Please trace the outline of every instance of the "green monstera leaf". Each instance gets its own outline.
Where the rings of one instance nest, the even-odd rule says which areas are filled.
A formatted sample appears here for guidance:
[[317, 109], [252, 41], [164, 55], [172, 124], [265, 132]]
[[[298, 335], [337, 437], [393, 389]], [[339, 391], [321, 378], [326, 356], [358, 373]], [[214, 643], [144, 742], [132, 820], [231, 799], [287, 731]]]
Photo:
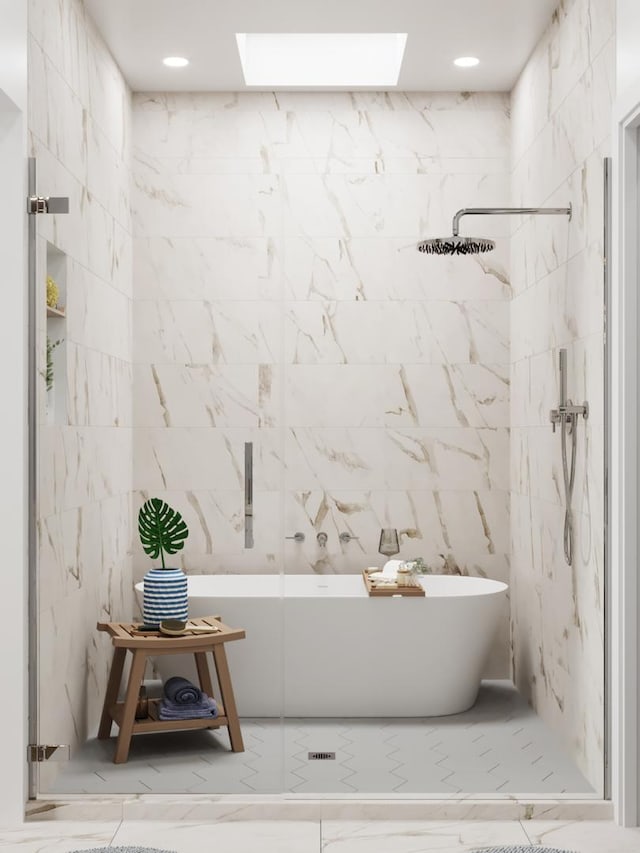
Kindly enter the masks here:
[[165, 502], [157, 498], [151, 498], [141, 507], [138, 517], [138, 528], [141, 541], [145, 553], [153, 559], [160, 556], [162, 561], [162, 567], [166, 569], [164, 554], [173, 554], [182, 549], [189, 534], [188, 528], [180, 513], [172, 508]]

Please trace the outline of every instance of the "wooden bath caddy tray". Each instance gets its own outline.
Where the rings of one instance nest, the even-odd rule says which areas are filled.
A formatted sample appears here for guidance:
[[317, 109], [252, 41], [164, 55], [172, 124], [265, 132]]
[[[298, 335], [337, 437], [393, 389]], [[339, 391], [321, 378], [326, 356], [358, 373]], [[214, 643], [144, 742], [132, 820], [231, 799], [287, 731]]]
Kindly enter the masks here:
[[416, 580], [416, 585], [410, 586], [386, 585], [379, 587], [375, 587], [367, 571], [363, 569], [362, 574], [366, 589], [370, 597], [388, 597], [397, 596], [424, 597], [425, 593], [424, 588]]

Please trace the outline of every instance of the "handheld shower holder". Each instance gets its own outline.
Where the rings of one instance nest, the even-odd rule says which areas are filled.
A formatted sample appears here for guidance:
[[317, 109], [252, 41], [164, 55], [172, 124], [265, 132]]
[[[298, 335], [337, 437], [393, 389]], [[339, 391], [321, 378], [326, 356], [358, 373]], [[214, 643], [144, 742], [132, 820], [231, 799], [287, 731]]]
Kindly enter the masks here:
[[550, 411], [550, 419], [554, 434], [557, 425], [563, 422], [567, 423], [573, 426], [578, 416], [582, 415], [586, 420], [589, 416], [589, 405], [586, 401], [581, 405], [573, 405], [570, 400], [568, 403]]

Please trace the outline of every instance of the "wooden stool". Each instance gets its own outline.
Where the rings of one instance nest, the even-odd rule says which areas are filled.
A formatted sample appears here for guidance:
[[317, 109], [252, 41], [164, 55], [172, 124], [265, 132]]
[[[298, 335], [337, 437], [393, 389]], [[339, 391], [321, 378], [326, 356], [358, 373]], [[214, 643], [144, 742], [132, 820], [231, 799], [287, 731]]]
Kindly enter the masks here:
[[[189, 633], [179, 637], [167, 637], [158, 632], [141, 634], [136, 623], [97, 623], [97, 629], [111, 635], [114, 651], [98, 734], [99, 739], [109, 739], [113, 721], [119, 728], [114, 764], [127, 762], [132, 734], [138, 733], [227, 727], [232, 751], [237, 752], [245, 751], [242, 738], [224, 644], [245, 637], [245, 630], [229, 628], [214, 616], [190, 620], [189, 624], [196, 626], [214, 626], [220, 628], [220, 633], [204, 634]], [[159, 720], [158, 715], [160, 700], [149, 700], [149, 719], [135, 720], [136, 707], [148, 656], [189, 653], [194, 655], [201, 688], [209, 697], [214, 695], [207, 655], [208, 651], [212, 653], [221, 694], [217, 703], [219, 716], [187, 720]], [[132, 653], [132, 662], [124, 702], [117, 702], [127, 649]]]

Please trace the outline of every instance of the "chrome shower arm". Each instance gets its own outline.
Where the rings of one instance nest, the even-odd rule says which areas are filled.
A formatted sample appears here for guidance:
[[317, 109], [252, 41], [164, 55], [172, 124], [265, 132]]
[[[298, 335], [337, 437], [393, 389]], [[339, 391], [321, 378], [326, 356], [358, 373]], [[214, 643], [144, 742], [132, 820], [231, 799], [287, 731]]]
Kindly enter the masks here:
[[459, 236], [459, 223], [461, 218], [466, 215], [516, 215], [520, 214], [529, 215], [566, 215], [570, 220], [572, 213], [571, 203], [568, 207], [562, 208], [542, 208], [538, 207], [524, 208], [467, 208], [457, 211], [453, 218], [453, 236]]

